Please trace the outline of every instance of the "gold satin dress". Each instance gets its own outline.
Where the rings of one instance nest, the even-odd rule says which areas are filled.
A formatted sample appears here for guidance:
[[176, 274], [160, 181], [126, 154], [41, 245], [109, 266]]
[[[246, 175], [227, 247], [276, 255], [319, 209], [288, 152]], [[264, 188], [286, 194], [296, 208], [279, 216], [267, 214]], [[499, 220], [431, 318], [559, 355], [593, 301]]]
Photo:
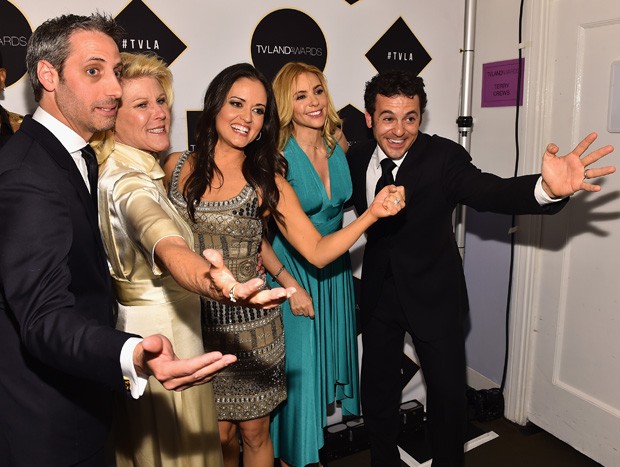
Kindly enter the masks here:
[[[169, 236], [181, 236], [190, 247], [194, 245], [192, 232], [168, 200], [162, 181], [164, 174], [156, 159], [150, 154], [116, 142], [111, 153], [97, 155], [100, 163], [98, 193], [100, 227], [118, 302], [118, 314], [117, 329], [141, 335], [163, 334], [172, 342], [176, 355], [183, 359], [203, 353], [200, 316], [200, 297], [180, 287], [168, 273], [160, 270], [154, 260], [154, 248], [158, 241]], [[114, 440], [117, 466], [218, 467], [223, 464], [212, 387], [210, 383], [178, 392], [165, 390], [157, 380], [151, 377], [144, 393], [138, 400], [127, 397], [119, 397], [114, 427]]]

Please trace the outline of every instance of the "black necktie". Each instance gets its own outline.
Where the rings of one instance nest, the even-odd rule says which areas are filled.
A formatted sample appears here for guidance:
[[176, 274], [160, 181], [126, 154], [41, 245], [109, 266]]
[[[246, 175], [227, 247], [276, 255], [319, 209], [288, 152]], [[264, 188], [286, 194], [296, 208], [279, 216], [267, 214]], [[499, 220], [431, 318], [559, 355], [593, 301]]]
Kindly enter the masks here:
[[392, 159], [388, 157], [381, 161], [382, 174], [377, 183], [375, 191], [375, 195], [384, 187], [391, 184], [394, 184], [393, 170], [396, 166]]
[[87, 145], [81, 149], [81, 153], [86, 163], [91, 196], [96, 209], [97, 207], [97, 192], [98, 172], [98, 168], [97, 159], [95, 153], [93, 149], [90, 145]]

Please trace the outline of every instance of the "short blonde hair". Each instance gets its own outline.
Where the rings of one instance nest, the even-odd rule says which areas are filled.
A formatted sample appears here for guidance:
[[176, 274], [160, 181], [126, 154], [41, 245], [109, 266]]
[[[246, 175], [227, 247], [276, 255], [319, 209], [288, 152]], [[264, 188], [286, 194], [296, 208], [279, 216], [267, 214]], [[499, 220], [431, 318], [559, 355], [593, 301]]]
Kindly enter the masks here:
[[280, 131], [278, 143], [278, 148], [281, 152], [286, 145], [293, 131], [293, 85], [298, 76], [304, 73], [312, 73], [316, 75], [320, 82], [327, 98], [327, 113], [325, 123], [322, 130], [322, 135], [325, 139], [327, 143], [328, 155], [331, 155], [338, 143], [334, 135], [338, 129], [342, 129], [342, 121], [336, 110], [327, 87], [327, 82], [325, 76], [317, 67], [301, 62], [289, 62], [280, 69], [273, 81], [273, 88], [276, 100], [280, 122]]
[[[123, 52], [120, 54], [123, 67], [121, 82], [144, 77], [151, 77], [156, 79], [163, 89], [167, 104], [171, 108], [173, 100], [173, 79], [172, 74], [166, 63], [155, 54], [151, 53], [142, 53], [138, 54], [134, 53]], [[114, 130], [107, 130], [109, 131], [95, 134], [91, 140], [91, 145], [97, 153], [100, 162], [108, 156], [112, 151], [114, 147]]]

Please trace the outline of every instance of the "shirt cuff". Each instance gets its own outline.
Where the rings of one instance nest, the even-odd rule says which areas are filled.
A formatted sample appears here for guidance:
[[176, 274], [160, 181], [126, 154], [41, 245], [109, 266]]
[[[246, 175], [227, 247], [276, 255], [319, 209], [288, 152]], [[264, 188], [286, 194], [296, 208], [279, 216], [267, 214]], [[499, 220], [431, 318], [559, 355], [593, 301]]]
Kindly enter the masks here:
[[123, 345], [120, 356], [120, 361], [122, 373], [126, 384], [126, 388], [132, 398], [137, 399], [144, 393], [148, 381], [148, 377], [139, 376], [136, 371], [133, 361], [133, 355], [135, 347], [144, 339], [136, 337], [130, 337]]
[[540, 206], [544, 206], [548, 204], [555, 203], [560, 201], [564, 198], [551, 198], [545, 191], [542, 187], [542, 176], [540, 176], [535, 186], [534, 195], [536, 200]]

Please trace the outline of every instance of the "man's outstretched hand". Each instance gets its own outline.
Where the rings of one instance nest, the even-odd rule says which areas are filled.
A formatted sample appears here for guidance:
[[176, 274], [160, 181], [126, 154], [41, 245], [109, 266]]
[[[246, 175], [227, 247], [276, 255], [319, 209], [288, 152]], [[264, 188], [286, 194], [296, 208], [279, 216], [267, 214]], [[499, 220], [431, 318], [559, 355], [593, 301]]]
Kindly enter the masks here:
[[171, 343], [164, 335], [153, 335], [145, 338], [136, 347], [133, 355], [134, 365], [137, 373], [142, 376], [154, 376], [167, 390], [181, 391], [188, 388], [208, 382], [221, 370], [238, 359], [233, 355], [223, 355], [219, 352], [211, 352], [187, 359], [179, 359], [175, 354]]
[[581, 190], [595, 192], [602, 190], [600, 186], [590, 183], [589, 179], [605, 176], [615, 172], [615, 166], [609, 166], [597, 168], [589, 168], [590, 165], [614, 151], [613, 146], [608, 145], [591, 152], [585, 156], [581, 157], [589, 147], [597, 139], [597, 134], [593, 132], [581, 141], [572, 152], [563, 157], [557, 155], [559, 150], [558, 146], [552, 143], [548, 145], [543, 157], [542, 168], [542, 186], [547, 195], [553, 198], [563, 198], [572, 195]]

